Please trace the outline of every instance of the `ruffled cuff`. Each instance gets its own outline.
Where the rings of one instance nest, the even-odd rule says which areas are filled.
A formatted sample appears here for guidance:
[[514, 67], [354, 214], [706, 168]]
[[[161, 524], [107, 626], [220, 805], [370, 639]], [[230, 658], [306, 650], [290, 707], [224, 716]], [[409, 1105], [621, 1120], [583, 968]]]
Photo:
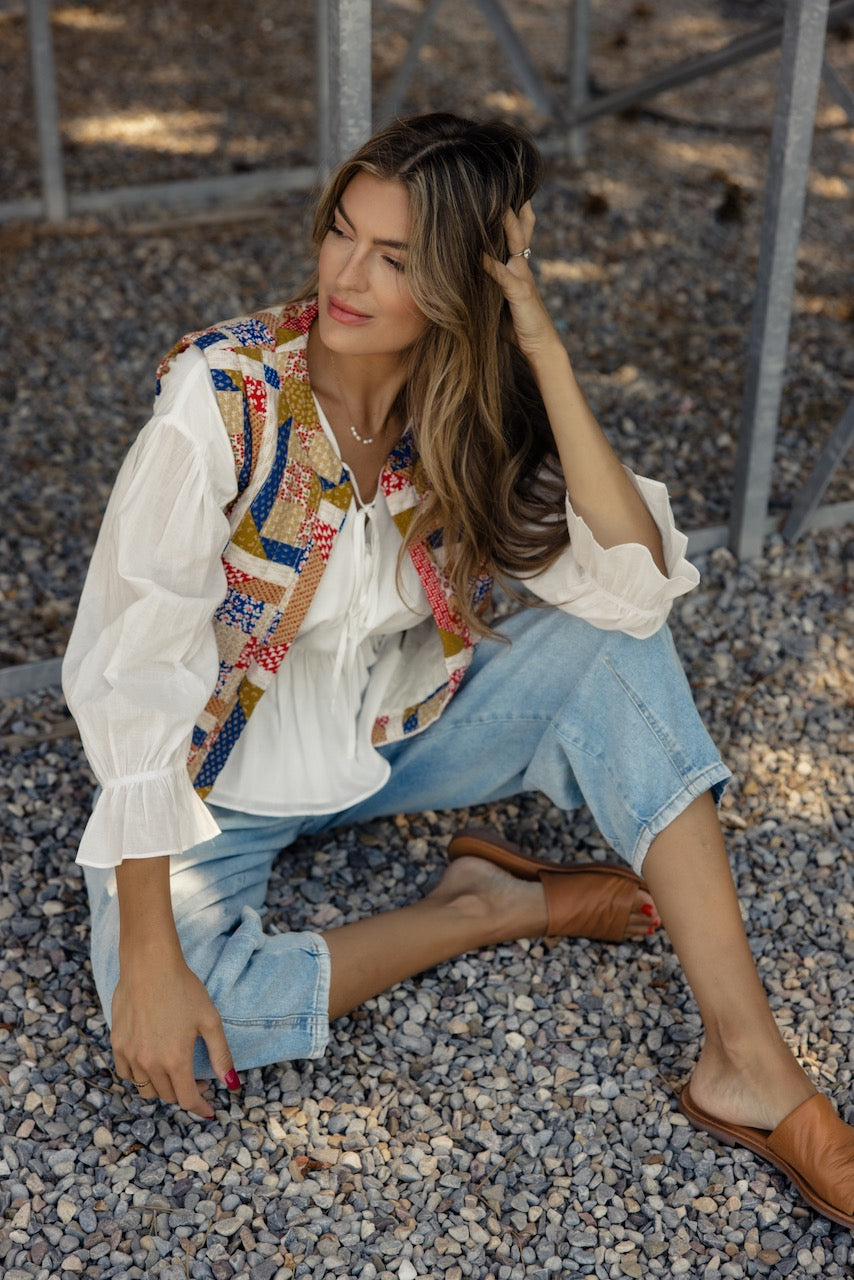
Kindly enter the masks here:
[[699, 581], [699, 572], [685, 557], [688, 543], [687, 536], [676, 529], [666, 487], [662, 482], [636, 476], [626, 467], [626, 472], [653, 518], [662, 539], [667, 576], [662, 575], [647, 547], [639, 543], [624, 543], [605, 549], [598, 543], [585, 521], [575, 513], [568, 496], [566, 500], [567, 521], [572, 545], [578, 564], [593, 580], [613, 594], [641, 604], [650, 591], [662, 594], [662, 599], [672, 599], [696, 586]]
[[104, 868], [119, 865], [124, 859], [166, 856], [180, 853], [219, 834], [220, 829], [206, 806], [194, 791], [184, 765], [174, 769], [135, 775], [129, 778], [110, 780], [104, 783], [82, 838], [76, 860], [81, 865]]

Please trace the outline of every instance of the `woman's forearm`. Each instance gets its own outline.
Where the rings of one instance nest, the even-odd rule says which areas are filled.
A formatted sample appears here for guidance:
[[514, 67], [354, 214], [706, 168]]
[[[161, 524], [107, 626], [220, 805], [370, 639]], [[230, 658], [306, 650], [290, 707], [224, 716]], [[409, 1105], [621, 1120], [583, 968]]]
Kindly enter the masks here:
[[204, 1097], [194, 1075], [194, 1047], [198, 1037], [204, 1040], [215, 1074], [232, 1090], [240, 1087], [219, 1015], [203, 983], [187, 965], [179, 942], [171, 904], [168, 857], [125, 860], [116, 870], [120, 910], [120, 976], [112, 1000], [111, 1040], [118, 1074], [132, 1081], [145, 1099], [159, 1097], [209, 1119], [214, 1115], [210, 1101]]
[[182, 955], [172, 909], [168, 857], [145, 858], [126, 859], [116, 869], [120, 922], [120, 940], [119, 949], [121, 966], [130, 959], [153, 953], [164, 959], [177, 959]]
[[661, 537], [652, 516], [631, 482], [597, 422], [575, 378], [568, 355], [557, 340], [545, 350], [528, 357], [544, 403], [562, 464], [569, 496], [574, 510], [587, 524], [599, 544], [605, 548], [631, 541], [647, 546], [659, 570], [666, 573]]

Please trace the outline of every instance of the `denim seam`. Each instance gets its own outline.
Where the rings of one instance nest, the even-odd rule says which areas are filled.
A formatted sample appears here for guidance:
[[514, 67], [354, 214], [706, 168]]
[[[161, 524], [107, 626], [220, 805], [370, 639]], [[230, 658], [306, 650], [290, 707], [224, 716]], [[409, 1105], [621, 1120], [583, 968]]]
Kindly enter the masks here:
[[[549, 714], [539, 716], [496, 715], [481, 717], [467, 717], [463, 725], [446, 723], [444, 726], [441, 718], [429, 725], [432, 740], [436, 738], [442, 733], [458, 734], [462, 728], [500, 724], [523, 724], [550, 725], [555, 717]], [[380, 744], [380, 750], [385, 746], [397, 746], [397, 740], [392, 742]]]
[[324, 1022], [322, 1015], [311, 1012], [301, 1012], [276, 1015], [271, 1015], [249, 1018], [221, 1017], [223, 1025], [238, 1027], [283, 1027], [289, 1024], [303, 1024], [307, 1026]]
[[621, 675], [608, 656], [604, 655], [602, 661], [631, 700], [660, 745], [671, 764], [677, 776], [681, 779], [685, 779], [685, 766], [674, 755], [672, 746], [662, 734], [660, 726], [645, 702], [637, 692]]

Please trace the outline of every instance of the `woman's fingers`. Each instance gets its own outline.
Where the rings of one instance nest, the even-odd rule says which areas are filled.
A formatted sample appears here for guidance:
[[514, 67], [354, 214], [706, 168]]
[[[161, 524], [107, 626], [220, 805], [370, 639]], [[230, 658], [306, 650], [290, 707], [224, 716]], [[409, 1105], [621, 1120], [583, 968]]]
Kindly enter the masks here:
[[176, 1092], [172, 1081], [168, 1073], [162, 1070], [158, 1070], [151, 1076], [149, 1085], [145, 1088], [137, 1087], [139, 1094], [147, 1100], [159, 1100], [166, 1103], [175, 1103], [177, 1099]]
[[525, 249], [530, 248], [536, 219], [530, 200], [523, 205], [518, 214], [509, 209], [504, 216], [504, 226], [509, 255], [521, 255]]
[[212, 1067], [216, 1075], [232, 1093], [241, 1087], [241, 1082], [235, 1069], [221, 1020], [218, 1015], [206, 1021], [205, 1025], [200, 1027], [200, 1032], [205, 1042]]
[[214, 1109], [212, 1103], [203, 1096], [199, 1082], [195, 1079], [191, 1061], [186, 1067], [172, 1077], [171, 1082], [175, 1095], [172, 1100], [188, 1112], [198, 1115], [205, 1119], [214, 1119]]
[[194, 1046], [199, 1036], [205, 1041], [215, 1073], [231, 1091], [240, 1087], [219, 1013], [201, 981], [182, 959], [177, 964], [169, 957], [162, 968], [149, 959], [144, 965], [135, 964], [132, 956], [120, 978], [113, 999], [111, 1036], [117, 1071], [135, 1087], [142, 1098], [180, 1105], [183, 1109], [208, 1119], [213, 1115], [213, 1106], [203, 1095], [193, 1070]]
[[139, 1065], [120, 1072], [143, 1100], [150, 1101], [158, 1100], [168, 1104], [177, 1104], [187, 1111], [208, 1119], [213, 1119], [213, 1107], [210, 1101], [203, 1096], [202, 1090], [208, 1082], [195, 1080], [191, 1060], [184, 1066], [175, 1066], [170, 1072], [161, 1067], [148, 1069]]

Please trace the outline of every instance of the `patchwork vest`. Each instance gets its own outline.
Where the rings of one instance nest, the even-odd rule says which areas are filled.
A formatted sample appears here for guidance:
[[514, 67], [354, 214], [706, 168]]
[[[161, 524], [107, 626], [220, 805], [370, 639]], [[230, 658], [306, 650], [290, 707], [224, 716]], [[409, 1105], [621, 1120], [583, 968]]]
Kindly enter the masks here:
[[[202, 797], [208, 794], [264, 691], [269, 688], [304, 619], [352, 501], [353, 489], [348, 474], [319, 421], [308, 379], [306, 341], [318, 304], [302, 301], [277, 312], [262, 312], [186, 336], [166, 355], [158, 371], [158, 382], [178, 354], [192, 345], [204, 354], [234, 459], [238, 493], [227, 511], [231, 534], [222, 556], [228, 590], [213, 619], [219, 659], [217, 683], [193, 730], [187, 764], [192, 783]], [[376, 720], [371, 737], [375, 745], [418, 732], [437, 718], [457, 689], [471, 661], [474, 643], [443, 565], [441, 535], [407, 549], [429, 600], [444, 657], [444, 680], [422, 701]], [[384, 466], [379, 480], [397, 528], [403, 538], [428, 486], [408, 429]], [[471, 602], [479, 609], [487, 604], [492, 582], [486, 573], [471, 583]]]

